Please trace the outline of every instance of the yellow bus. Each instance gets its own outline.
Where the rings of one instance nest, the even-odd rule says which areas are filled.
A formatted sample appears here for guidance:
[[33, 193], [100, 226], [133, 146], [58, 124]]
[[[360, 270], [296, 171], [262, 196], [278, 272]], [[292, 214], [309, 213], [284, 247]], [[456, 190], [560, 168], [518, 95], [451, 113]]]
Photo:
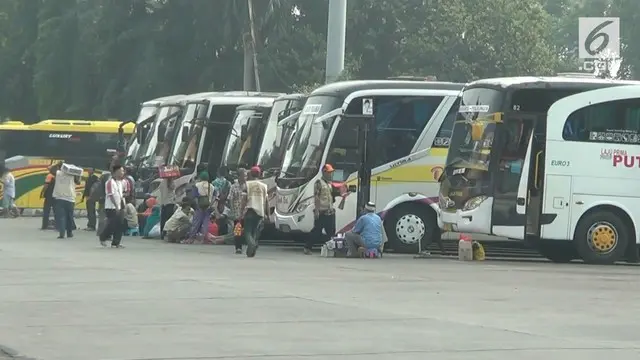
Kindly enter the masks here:
[[[4, 162], [6, 167], [11, 170], [16, 180], [16, 206], [21, 209], [42, 209], [43, 201], [40, 197], [40, 193], [50, 166], [63, 160], [85, 169], [94, 168], [98, 174], [107, 168], [112, 153], [118, 151], [120, 146], [118, 129], [121, 122], [116, 120], [100, 121], [68, 120], [45, 120], [35, 124], [29, 125], [14, 121], [5, 122], [0, 124], [0, 163]], [[87, 175], [85, 171], [82, 182], [76, 189], [78, 195], [76, 209], [85, 210], [85, 205], [80, 203]], [[123, 128], [125, 136], [133, 133], [134, 124], [129, 124]], [[0, 200], [2, 197], [2, 190], [0, 184]]]

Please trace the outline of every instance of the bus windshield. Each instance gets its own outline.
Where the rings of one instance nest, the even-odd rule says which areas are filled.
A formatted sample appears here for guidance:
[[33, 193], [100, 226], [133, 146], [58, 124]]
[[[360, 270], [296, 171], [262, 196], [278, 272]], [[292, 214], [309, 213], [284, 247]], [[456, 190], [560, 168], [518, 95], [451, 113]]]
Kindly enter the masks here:
[[157, 106], [143, 106], [136, 121], [136, 127], [129, 141], [130, 145], [127, 152], [127, 161], [134, 161], [138, 159], [138, 151], [141, 145], [137, 142], [136, 138], [136, 134], [140, 126], [148, 126], [148, 124], [140, 124], [144, 121], [153, 117], [156, 115], [158, 109]]
[[[156, 167], [162, 165], [166, 160], [169, 154], [171, 138], [166, 136], [169, 129], [174, 127], [175, 123], [181, 112], [181, 108], [178, 106], [172, 105], [174, 106], [168, 106], [160, 107], [152, 128], [145, 142], [138, 151], [140, 152], [142, 157], [140, 158], [141, 164], [147, 167]], [[164, 135], [164, 141], [160, 142], [158, 134], [162, 132]]]
[[454, 126], [447, 159], [446, 166], [450, 172], [457, 168], [467, 168], [476, 170], [487, 171], [489, 166], [489, 157], [496, 131], [496, 126], [501, 120], [501, 110], [505, 93], [494, 89], [480, 88], [472, 88], [463, 92], [459, 111]]
[[[206, 117], [208, 105], [204, 103], [192, 103], [187, 105], [181, 124], [179, 124], [172, 145], [171, 153], [168, 163], [174, 165], [184, 168], [195, 168], [195, 163], [202, 131], [206, 124]], [[182, 141], [182, 133], [184, 127], [188, 128], [189, 141]]]
[[315, 128], [321, 128], [320, 143], [318, 146], [310, 146], [309, 140], [313, 126], [314, 120], [342, 106], [343, 99], [331, 96], [319, 96], [310, 96], [303, 109], [299, 119], [300, 128], [296, 131], [284, 155], [281, 172], [277, 180], [278, 187], [283, 188], [291, 188], [300, 186], [314, 177], [320, 170], [323, 155], [335, 118], [324, 121], [322, 125]]
[[[285, 121], [278, 123], [279, 116], [273, 116], [274, 112], [272, 111], [269, 121], [265, 130], [265, 133], [258, 159], [258, 164], [263, 170], [264, 176], [275, 176], [280, 169], [281, 160], [288, 145], [298, 125], [299, 116], [301, 112], [299, 111], [294, 115], [293, 113], [290, 118]], [[278, 131], [281, 133], [279, 145], [276, 141]]]
[[[255, 155], [256, 149], [260, 143], [261, 137], [264, 133], [262, 125], [263, 119], [266, 115], [264, 112], [256, 109], [246, 109], [237, 111], [227, 143], [223, 152], [222, 163], [226, 165], [230, 170], [236, 170], [240, 167], [250, 168], [256, 162]], [[246, 128], [246, 134], [242, 133], [242, 127]]]

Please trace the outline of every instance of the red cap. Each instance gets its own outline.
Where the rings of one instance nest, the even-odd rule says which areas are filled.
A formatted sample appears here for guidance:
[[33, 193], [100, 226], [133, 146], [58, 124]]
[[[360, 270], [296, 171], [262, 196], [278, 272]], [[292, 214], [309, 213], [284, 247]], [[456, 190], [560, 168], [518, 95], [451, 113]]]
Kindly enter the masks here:
[[253, 166], [250, 170], [251, 173], [259, 175], [261, 174], [261, 168], [257, 165], [255, 166]]
[[333, 166], [330, 164], [325, 164], [323, 167], [323, 171], [328, 172], [333, 172], [334, 170]]

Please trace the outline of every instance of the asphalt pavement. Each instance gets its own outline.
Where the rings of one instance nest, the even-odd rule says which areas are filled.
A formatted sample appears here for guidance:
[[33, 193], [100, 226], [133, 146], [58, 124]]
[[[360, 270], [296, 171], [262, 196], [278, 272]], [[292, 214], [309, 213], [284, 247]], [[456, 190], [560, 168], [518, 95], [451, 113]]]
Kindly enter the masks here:
[[79, 230], [73, 239], [57, 240], [55, 231], [39, 231], [37, 218], [0, 219], [0, 344], [14, 356], [45, 360], [95, 360], [318, 359], [412, 359], [481, 360], [598, 359], [617, 360], [638, 358], [640, 354], [640, 285], [637, 267], [519, 262], [462, 262], [444, 259], [415, 259], [411, 256], [393, 255], [374, 260], [324, 258], [304, 256], [298, 249], [262, 246], [254, 259], [234, 254], [231, 246], [176, 245], [137, 238], [124, 238], [125, 249], [101, 248], [93, 234]]

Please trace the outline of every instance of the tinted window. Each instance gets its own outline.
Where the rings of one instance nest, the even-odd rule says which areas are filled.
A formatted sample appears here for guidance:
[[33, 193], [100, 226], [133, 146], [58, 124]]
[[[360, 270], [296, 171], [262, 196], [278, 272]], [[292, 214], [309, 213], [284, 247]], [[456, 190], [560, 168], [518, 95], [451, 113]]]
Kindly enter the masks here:
[[374, 99], [374, 112], [376, 120], [376, 145], [377, 152], [374, 156], [375, 161], [374, 166], [379, 166], [409, 155], [419, 137], [444, 97], [431, 96], [417, 97], [408, 97], [390, 96], [388, 97], [378, 97]]
[[511, 104], [511, 111], [534, 112], [546, 112], [550, 108], [552, 104], [561, 99], [589, 89], [523, 89], [521, 90], [517, 90], [512, 93]]
[[454, 102], [454, 103], [449, 110], [435, 138], [432, 146], [436, 148], [449, 148], [450, 140], [452, 135], [454, 123], [456, 119], [457, 114], [460, 103], [460, 98]]
[[627, 99], [606, 102], [587, 106], [572, 113], [566, 121], [563, 130], [563, 139], [570, 141], [637, 144], [640, 143], [640, 99]]

